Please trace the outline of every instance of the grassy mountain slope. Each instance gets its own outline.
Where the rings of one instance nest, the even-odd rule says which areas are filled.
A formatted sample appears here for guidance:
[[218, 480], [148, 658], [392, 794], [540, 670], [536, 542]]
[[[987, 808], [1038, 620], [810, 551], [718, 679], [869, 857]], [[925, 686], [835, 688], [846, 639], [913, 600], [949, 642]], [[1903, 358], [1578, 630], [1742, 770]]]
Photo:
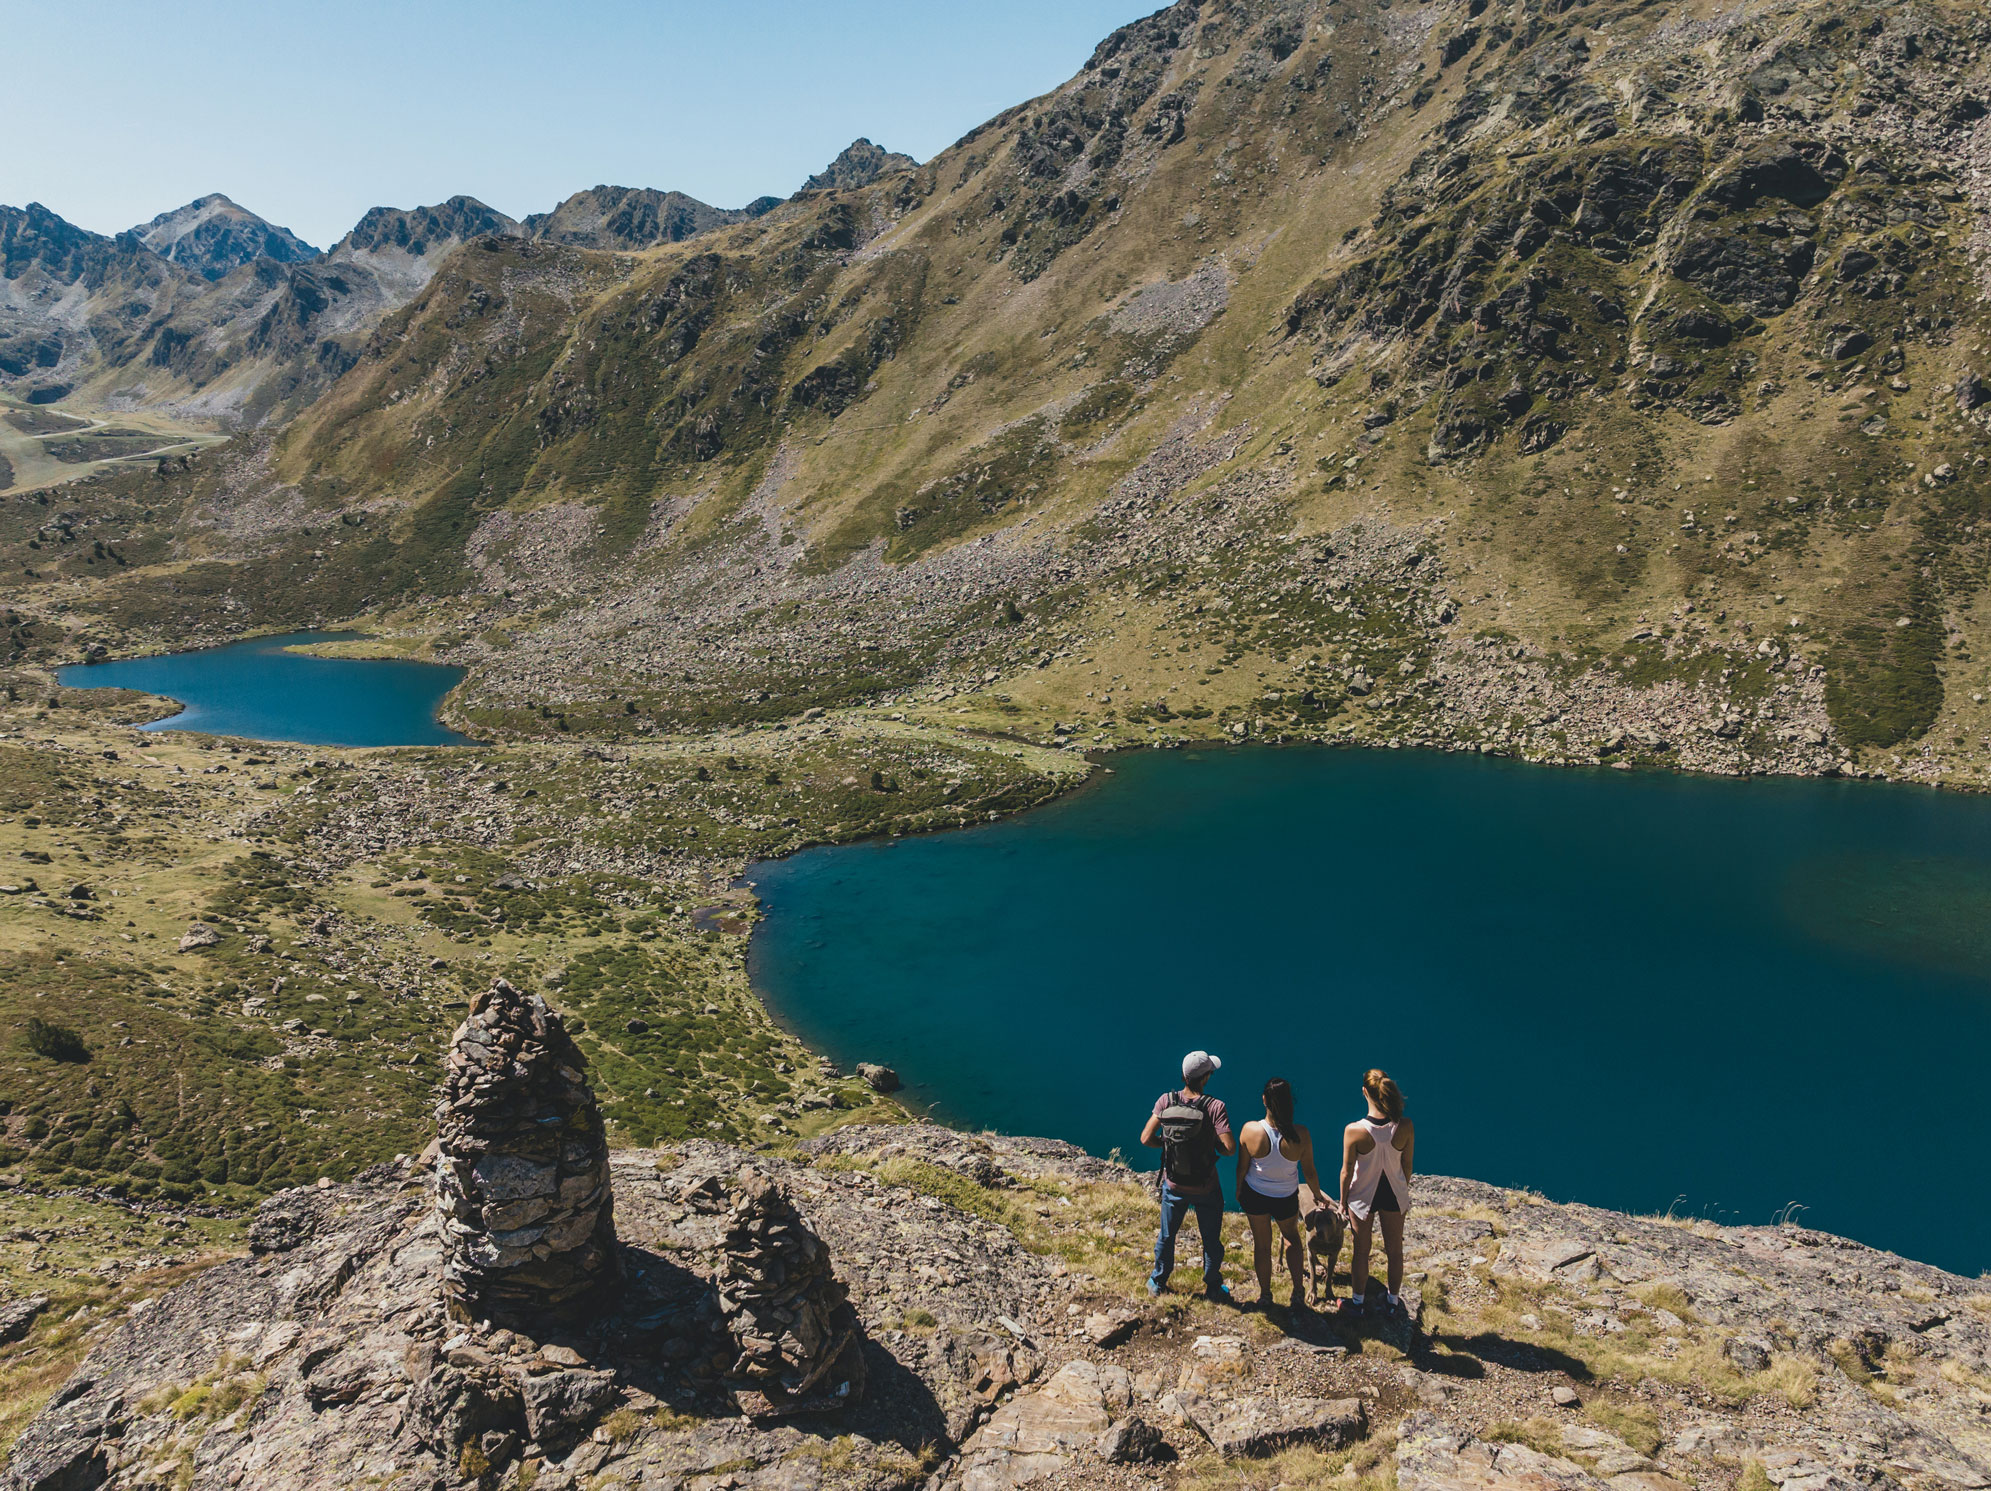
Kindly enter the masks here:
[[[1710, 6], [1260, 3], [1178, 5], [1108, 37], [1077, 79], [983, 126], [933, 161], [634, 258], [497, 236], [451, 257], [333, 388], [264, 452], [243, 455], [190, 497], [213, 535], [246, 510], [294, 513], [246, 545], [178, 534], [225, 565], [212, 578], [270, 620], [433, 602], [413, 624], [476, 668], [465, 704], [483, 727], [531, 733], [551, 702], [579, 729], [636, 705], [659, 725], [783, 715], [808, 703], [961, 698], [1046, 734], [1055, 714], [1116, 740], [1208, 705], [1208, 728], [1372, 732], [1578, 759], [1624, 749], [1726, 768], [1814, 769], [1911, 745], [1928, 759], [1899, 768], [1973, 777], [1984, 754], [1980, 631], [1986, 550], [1970, 157], [1984, 104], [1975, 12], [1961, 6], [1788, 3], [1737, 16]], [[109, 615], [175, 632], [202, 624], [214, 590], [137, 573], [101, 597]], [[324, 522], [363, 523], [366, 540], [308, 561]]]

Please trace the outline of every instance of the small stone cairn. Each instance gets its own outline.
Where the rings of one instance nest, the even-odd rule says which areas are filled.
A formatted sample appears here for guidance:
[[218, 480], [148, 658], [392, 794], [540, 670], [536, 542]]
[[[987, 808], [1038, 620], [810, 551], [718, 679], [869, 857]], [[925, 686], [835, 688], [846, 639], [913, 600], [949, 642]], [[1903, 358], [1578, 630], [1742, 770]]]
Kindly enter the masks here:
[[439, 1132], [435, 1182], [444, 1246], [444, 1283], [452, 1314], [461, 1319], [488, 1318], [531, 1328], [581, 1320], [598, 1287], [619, 1277], [606, 1139], [596, 1102], [584, 1076], [584, 1060], [557, 1014], [538, 995], [527, 995], [501, 979], [472, 1001], [470, 1016], [454, 1034], [437, 1115]]
[[735, 1386], [739, 1406], [750, 1415], [780, 1414], [837, 1406], [860, 1397], [865, 1383], [856, 1317], [822, 1240], [810, 1229], [779, 1184], [749, 1168], [728, 1184], [711, 1178], [684, 1197], [694, 1209], [719, 1213], [719, 1239], [711, 1272], [732, 1360], [722, 1375]]

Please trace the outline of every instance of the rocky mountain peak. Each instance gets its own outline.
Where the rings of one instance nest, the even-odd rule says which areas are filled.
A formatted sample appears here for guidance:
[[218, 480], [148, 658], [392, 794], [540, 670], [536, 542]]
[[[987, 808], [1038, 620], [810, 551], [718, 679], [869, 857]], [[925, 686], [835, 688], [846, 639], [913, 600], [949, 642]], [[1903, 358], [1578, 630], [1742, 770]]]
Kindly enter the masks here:
[[509, 236], [521, 233], [518, 222], [473, 197], [458, 194], [439, 204], [403, 209], [382, 206], [370, 209], [330, 253], [344, 258], [363, 253], [399, 252], [417, 258], [470, 239], [490, 235]]
[[108, 248], [113, 241], [69, 222], [38, 202], [30, 202], [24, 209], [0, 205], [0, 278], [16, 280], [31, 267], [38, 267], [63, 283], [72, 282], [82, 274], [91, 257]]
[[288, 264], [318, 257], [319, 251], [290, 232], [239, 206], [223, 194], [213, 192], [131, 230], [131, 237], [168, 260], [191, 268], [208, 281], [218, 280], [235, 268], [262, 258]]
[[838, 155], [822, 172], [810, 176], [800, 189], [802, 193], [855, 189], [867, 186], [889, 173], [917, 168], [919, 162], [908, 155], [888, 151], [866, 138], [859, 138]]
[[636, 251], [682, 240], [713, 229], [759, 216], [778, 203], [776, 198], [762, 198], [742, 209], [719, 209], [678, 191], [599, 185], [569, 197], [548, 213], [532, 215], [521, 224], [526, 236], [576, 247], [616, 251]]

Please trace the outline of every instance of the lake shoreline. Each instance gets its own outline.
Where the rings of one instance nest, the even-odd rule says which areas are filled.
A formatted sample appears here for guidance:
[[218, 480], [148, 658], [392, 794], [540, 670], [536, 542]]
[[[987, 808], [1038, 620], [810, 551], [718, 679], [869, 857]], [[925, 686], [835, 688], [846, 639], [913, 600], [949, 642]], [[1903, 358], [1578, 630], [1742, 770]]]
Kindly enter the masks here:
[[[119, 659], [97, 658], [55, 669], [56, 687], [75, 690], [120, 689], [166, 700], [178, 707], [137, 727], [147, 731], [174, 730], [273, 745], [284, 744], [361, 749], [450, 746], [481, 747], [483, 743], [453, 728], [442, 718], [446, 697], [464, 681], [462, 668], [385, 654], [362, 633], [295, 631], [260, 634], [216, 647]], [[363, 656], [330, 650], [353, 647]]]
[[[868, 983], [892, 983], [892, 976], [877, 974], [876, 970], [894, 968], [918, 954], [917, 940], [879, 940], [875, 931], [914, 913], [896, 902], [862, 898], [863, 913], [830, 912], [828, 901], [816, 909], [807, 927], [800, 923], [807, 913], [793, 901], [793, 893], [772, 882], [786, 878], [801, 883], [803, 876], [814, 877], [816, 870], [794, 871], [797, 861], [816, 860], [826, 864], [841, 857], [846, 867], [884, 862], [889, 856], [920, 846], [934, 847], [964, 840], [964, 833], [931, 831], [915, 835], [882, 835], [830, 845], [813, 845], [779, 858], [752, 861], [743, 870], [739, 880], [752, 888], [760, 908], [741, 950], [742, 965], [755, 997], [779, 1025], [813, 1051], [825, 1055], [847, 1071], [856, 1061], [870, 1061], [897, 1069], [909, 1089], [902, 1101], [915, 1111], [925, 1110], [932, 1120], [965, 1132], [1044, 1133], [1047, 1127], [1039, 1106], [1035, 1121], [992, 1115], [987, 1099], [971, 1095], [986, 1089], [992, 1072], [1011, 1071], [1017, 1056], [1003, 1043], [976, 1042], [977, 1047], [988, 1046], [976, 1063], [955, 1072], [950, 1064], [940, 1069], [931, 1064], [940, 1057], [918, 1058], [893, 1047], [893, 1026], [877, 1024], [884, 1007], [865, 1004], [863, 1016], [828, 1014], [827, 1008], [842, 1009], [854, 990]], [[1784, 779], [1728, 778], [1738, 789], [1746, 784], [1771, 790], [1743, 792], [1739, 797], [1724, 793], [1709, 805], [1708, 811], [1719, 817], [1747, 811], [1770, 822], [1785, 821], [1824, 825], [1825, 843], [1835, 842], [1830, 825], [1843, 818], [1925, 818], [1942, 803], [1956, 801], [1917, 794], [1869, 794], [1853, 786], [1849, 778], [1824, 801], [1809, 796], [1825, 783], [1807, 783], [1794, 778]], [[1898, 958], [1906, 946], [1918, 958], [1926, 950], [1915, 942], [1922, 934], [1912, 928], [1889, 940], [1887, 936], [1862, 938], [1842, 928], [1813, 925], [1831, 919], [1829, 899], [1826, 910], [1815, 913], [1801, 928], [1787, 935], [1800, 937], [1805, 981], [1834, 977], [1847, 998], [1853, 998], [1869, 961], [1878, 957]], [[922, 876], [923, 894], [930, 899], [965, 856], [999, 857], [1015, 851], [1020, 838], [1009, 830], [1034, 817], [1071, 814], [1091, 795], [1078, 789], [1089, 784], [1095, 794], [1107, 790], [1132, 758], [1142, 758], [1150, 752], [1118, 752], [1094, 762], [1095, 771], [1032, 811], [1004, 816], [1000, 822], [961, 825], [981, 835], [998, 834], [1009, 849], [994, 845], [935, 854], [919, 849], [921, 870], [903, 872], [909, 876]], [[1644, 1171], [1643, 1162], [1627, 1156], [1628, 1174], [1648, 1173], [1658, 1178], [1652, 1194], [1627, 1207], [1628, 1194], [1637, 1190], [1618, 1181], [1603, 1187], [1570, 1179], [1558, 1179], [1555, 1166], [1520, 1169], [1495, 1163], [1466, 1163], [1456, 1160], [1449, 1167], [1456, 1173], [1516, 1176], [1512, 1183], [1570, 1201], [1636, 1211], [1661, 1211], [1678, 1193], [1675, 1179], [1689, 1179], [1694, 1171], [1682, 1169], [1678, 1162]], [[1699, 1186], [1678, 1187], [1690, 1193], [1683, 1211], [1687, 1215], [1706, 1215], [1723, 1222], [1767, 1223], [1794, 1198], [1814, 1207], [1829, 1196], [1817, 1174], [1809, 1180], [1797, 1179], [1787, 1188], [1792, 1193], [1752, 1203], [1734, 1193], [1721, 1182], [1705, 1176]], [[805, 956], [796, 950], [806, 941], [813, 947], [804, 960], [818, 962], [831, 954], [824, 951], [821, 939], [827, 937], [833, 949], [841, 939], [864, 945], [870, 971], [863, 979], [839, 970], [835, 975], [835, 996], [823, 992], [801, 1002], [793, 985], [784, 989], [780, 962]], [[1691, 774], [1675, 772], [1606, 773], [1594, 770], [1588, 773], [1545, 773], [1545, 779], [1589, 781], [1588, 794], [1616, 795], [1620, 786], [1650, 789], [1636, 794], [1657, 799], [1654, 810], [1663, 818], [1673, 810], [1665, 805], [1698, 780]], [[992, 994], [960, 986], [956, 973], [960, 959], [926, 958], [919, 963], [930, 988], [947, 989], [950, 1001], [969, 1001], [976, 1008], [987, 1007]], [[1124, 1152], [1132, 1150], [1131, 1133], [1115, 1139], [1098, 1135], [1090, 1124], [1050, 1124], [1048, 1132], [1104, 1157], [1117, 1147]], [[1980, 966], [1981, 951], [1973, 941], [1965, 955], [1970, 961], [1962, 965], [1941, 961], [1950, 955], [1937, 948], [1927, 955], [1938, 959], [1929, 965], [1929, 978], [1935, 979], [1934, 989], [1952, 989], [1954, 972], [1962, 967], [1971, 970], [1971, 978]], [[1857, 898], [1887, 893], [1895, 874], [1882, 861], [1844, 892]], [[1009, 1010], [1007, 1023], [1021, 1022], [1034, 1027], [1056, 1023], [1049, 1014], [1027, 1003]], [[1701, 1088], [1708, 1085], [1705, 1075], [1679, 1078], [1680, 1103], [1689, 1111], [1702, 1101]], [[1097, 899], [1085, 909], [1085, 918], [1092, 926], [1118, 914], [1109, 899]], [[1287, 742], [1262, 748], [1267, 758], [1299, 753], [1305, 743]], [[1829, 1083], [1846, 1054], [1842, 1050], [1818, 1071], [1818, 1081]], [[1150, 906], [1148, 914], [1164, 925], [1181, 913], [1163, 904]], [[1145, 975], [1134, 973], [1103, 975], [1108, 985], [1156, 976], [1150, 968]], [[1607, 960], [1596, 967], [1591, 978], [1609, 987], [1614, 975]], [[918, 923], [927, 942], [950, 943], [954, 934], [926, 929], [925, 923]], [[1091, 1032], [1091, 1026], [1080, 1024], [1064, 1037], [1084, 1045]], [[1765, 896], [1781, 895], [1781, 878], [1766, 875]], [[1495, 763], [1506, 771], [1520, 771], [1534, 764], [1509, 759]], [[1728, 1036], [1730, 1046], [1740, 1039], [1753, 1052], [1759, 1037], [1754, 1034]], [[1829, 1230], [1848, 1231], [1845, 1221], [1830, 1221], [1831, 1211], [1818, 1225]], [[1526, 963], [1525, 953], [1506, 959], [1510, 983], [1514, 978], [1513, 969]], [[1018, 972], [1006, 975], [1012, 985], [1027, 986], [1034, 975]], [[1007, 906], [1006, 897], [1015, 893], [1015, 884], [1006, 880], [997, 900]], [[848, 936], [839, 919], [847, 914], [860, 927]], [[865, 896], [875, 898], [878, 888], [864, 870]], [[1843, 919], [1849, 926], [1869, 921], [1867, 915], [1848, 913]], [[1799, 975], [1788, 969], [1775, 975], [1777, 983], [1788, 983]], [[1786, 1037], [1766, 1028], [1760, 1039], [1775, 1042]], [[1443, 771], [1447, 753], [1431, 752], [1430, 757]], [[1224, 1095], [1249, 1108], [1242, 1091]], [[1144, 925], [1136, 920], [1122, 920], [1114, 924], [1132, 929]], [[1186, 1044], [1209, 1044], [1205, 1039], [1184, 1034]], [[1750, 957], [1773, 956], [1779, 959], [1797, 954], [1763, 952]], [[985, 953], [985, 945], [970, 938], [966, 945]], [[1843, 952], [1837, 940], [1851, 936], [1853, 940]], [[1234, 753], [1210, 751], [1212, 757], [1230, 757]], [[1393, 759], [1401, 764], [1408, 753], [1397, 752]], [[1389, 753], [1362, 753], [1387, 760]], [[1853, 800], [1861, 805], [1856, 813], [1847, 804]], [[1125, 1042], [1124, 1026], [1114, 1041]], [[959, 958], [973, 958], [977, 952], [965, 952]], [[1070, 950], [1060, 943], [1060, 952], [1070, 956]], [[1930, 911], [1940, 919], [1949, 913]], [[1240, 957], [1249, 949], [1249, 944], [1241, 946]], [[1052, 1090], [1070, 1085], [1062, 1080]], [[1867, 904], [1856, 900], [1855, 911]], [[936, 1038], [922, 1033], [920, 1041]], [[1900, 1245], [1880, 1241], [1875, 1246]], [[1269, 873], [1260, 861], [1260, 874]], [[1834, 876], [1840, 873], [1836, 868], [1828, 867]], [[1196, 750], [1194, 744], [1179, 749]], [[919, 1026], [924, 1032], [932, 1022]], [[951, 1054], [944, 1061], [957, 1062]], [[1033, 913], [1029, 924], [1037, 926]], [[1682, 1061], [1692, 1065], [1683, 1052]], [[1748, 935], [1739, 931], [1725, 935]], [[1830, 1047], [1821, 1048], [1821, 1058]], [[1962, 1266], [1953, 1260], [1948, 1266]], [[1668, 912], [1677, 917], [1686, 913]]]

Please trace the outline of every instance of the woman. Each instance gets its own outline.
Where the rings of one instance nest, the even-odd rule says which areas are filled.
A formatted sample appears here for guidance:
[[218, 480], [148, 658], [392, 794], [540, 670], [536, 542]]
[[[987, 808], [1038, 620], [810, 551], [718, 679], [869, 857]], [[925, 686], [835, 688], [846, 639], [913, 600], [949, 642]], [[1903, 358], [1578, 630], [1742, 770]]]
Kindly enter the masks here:
[[1403, 1224], [1410, 1197], [1408, 1183], [1414, 1171], [1414, 1123], [1403, 1116], [1404, 1098], [1394, 1081], [1383, 1070], [1371, 1069], [1363, 1076], [1362, 1089], [1368, 1110], [1366, 1117], [1346, 1127], [1340, 1183], [1340, 1208], [1352, 1230], [1351, 1295], [1340, 1308], [1349, 1313], [1364, 1308], [1372, 1230], [1378, 1217], [1381, 1221], [1388, 1268], [1387, 1306], [1399, 1309], [1403, 1270]]
[[1262, 1090], [1265, 1118], [1245, 1124], [1238, 1138], [1237, 1196], [1252, 1233], [1260, 1307], [1273, 1304], [1271, 1236], [1275, 1223], [1285, 1241], [1285, 1259], [1292, 1281], [1292, 1307], [1299, 1310], [1306, 1306], [1305, 1253], [1298, 1227], [1300, 1181], [1303, 1175], [1316, 1207], [1326, 1204], [1316, 1171], [1309, 1130], [1294, 1121], [1292, 1091], [1286, 1079], [1272, 1078]]

